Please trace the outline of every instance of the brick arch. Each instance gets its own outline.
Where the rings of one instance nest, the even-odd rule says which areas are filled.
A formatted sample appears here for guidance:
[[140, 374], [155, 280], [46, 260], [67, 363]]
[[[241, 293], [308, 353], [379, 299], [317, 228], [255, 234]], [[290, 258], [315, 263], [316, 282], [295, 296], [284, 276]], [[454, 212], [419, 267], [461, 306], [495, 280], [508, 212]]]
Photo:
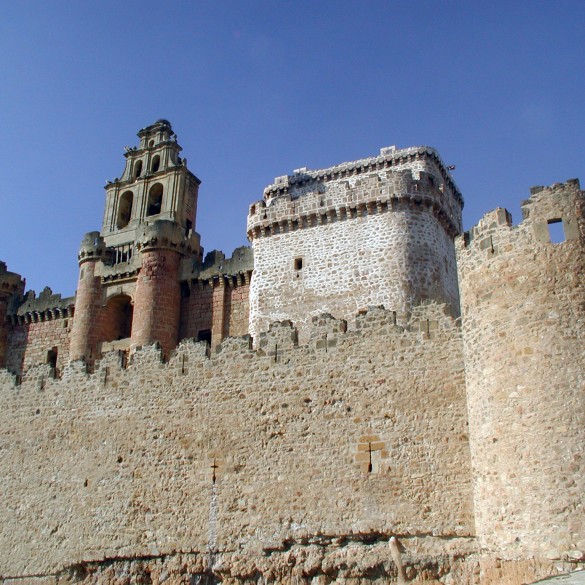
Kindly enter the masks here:
[[133, 314], [133, 301], [129, 295], [122, 293], [111, 296], [106, 303], [103, 314], [103, 324], [102, 333], [103, 341], [108, 342], [130, 338], [132, 330]]
[[104, 289], [102, 297], [102, 306], [105, 307], [110, 299], [117, 296], [121, 295], [125, 295], [130, 297], [132, 303], [134, 303], [135, 295], [135, 283], [126, 283], [121, 285], [113, 286]]

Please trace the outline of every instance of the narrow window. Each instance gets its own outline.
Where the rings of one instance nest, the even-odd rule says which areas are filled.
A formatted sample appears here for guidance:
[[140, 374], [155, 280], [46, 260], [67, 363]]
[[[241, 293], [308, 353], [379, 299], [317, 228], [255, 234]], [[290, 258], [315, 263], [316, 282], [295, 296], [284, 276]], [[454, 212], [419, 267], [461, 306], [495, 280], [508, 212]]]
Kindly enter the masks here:
[[47, 352], [47, 363], [51, 369], [55, 370], [57, 366], [58, 349], [57, 347], [53, 347], [52, 349]]
[[49, 376], [53, 378], [59, 378], [59, 373], [57, 368], [58, 348], [54, 347], [47, 352], [47, 363], [50, 368], [50, 372]]
[[303, 259], [300, 257], [294, 259], [294, 268], [297, 272], [298, 271], [302, 270], [303, 266]]
[[159, 169], [160, 165], [160, 157], [161, 156], [157, 155], [153, 158], [151, 168], [152, 173], [156, 173]]
[[151, 187], [148, 198], [147, 212], [147, 216], [155, 215], [160, 213], [162, 206], [163, 188], [162, 184], [158, 183]]
[[118, 210], [117, 228], [121, 229], [127, 226], [130, 220], [132, 211], [133, 199], [133, 193], [130, 191], [125, 191], [121, 196], [119, 201]]
[[185, 232], [185, 236], [188, 238], [192, 229], [192, 221], [190, 220], [186, 220]]
[[142, 173], [143, 164], [142, 160], [138, 160], [135, 164], [134, 169], [133, 178], [136, 179], [140, 177]]
[[566, 238], [564, 231], [563, 219], [552, 219], [548, 220], [549, 238], [551, 243], [559, 244], [564, 242]]

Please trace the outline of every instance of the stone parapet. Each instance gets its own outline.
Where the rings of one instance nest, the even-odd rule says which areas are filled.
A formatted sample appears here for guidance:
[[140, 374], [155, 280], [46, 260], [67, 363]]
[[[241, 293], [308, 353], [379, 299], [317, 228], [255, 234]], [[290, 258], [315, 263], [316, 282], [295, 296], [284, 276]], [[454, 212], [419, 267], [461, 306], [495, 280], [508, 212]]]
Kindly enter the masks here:
[[78, 259], [80, 266], [87, 261], [91, 261], [104, 260], [106, 257], [106, 246], [104, 241], [99, 232], [95, 231], [86, 233], [82, 240], [78, 254]]
[[187, 259], [182, 263], [180, 275], [180, 280], [190, 282], [208, 282], [222, 278], [230, 280], [234, 279], [234, 284], [249, 283], [254, 266], [253, 248], [247, 246], [243, 246], [234, 250], [231, 257], [226, 258], [224, 253], [218, 250], [214, 250], [206, 254], [204, 261], [200, 263], [192, 259]]
[[390, 171], [386, 173], [366, 175], [353, 181], [341, 180], [330, 185], [316, 182], [306, 189], [302, 197], [294, 197], [290, 194], [284, 194], [270, 199], [258, 201], [250, 206], [247, 225], [248, 238], [252, 241], [256, 239], [328, 224], [395, 211], [416, 208], [427, 209], [436, 216], [447, 233], [454, 237], [461, 232], [461, 204], [437, 182], [433, 175], [422, 171], [418, 172], [418, 178], [414, 178], [412, 168], [398, 171]]
[[152, 249], [166, 249], [175, 251], [184, 254], [192, 254], [199, 250], [199, 235], [193, 232], [186, 234], [185, 229], [175, 222], [167, 220], [157, 220], [151, 223], [143, 225], [140, 230], [136, 235], [136, 246], [139, 252], [143, 252]]
[[6, 298], [14, 296], [21, 296], [24, 292], [25, 282], [19, 274], [8, 271], [7, 266], [5, 262], [0, 261], [0, 296]]
[[304, 191], [311, 184], [322, 184], [326, 182], [346, 179], [358, 175], [365, 174], [391, 168], [399, 170], [423, 158], [430, 157], [439, 168], [462, 207], [463, 199], [459, 190], [450, 176], [447, 168], [436, 150], [430, 147], [411, 147], [400, 150], [393, 146], [382, 148], [379, 156], [366, 158], [344, 163], [323, 169], [317, 170], [311, 170], [304, 168], [295, 170], [293, 175], [286, 175], [275, 179], [274, 183], [265, 188], [264, 193], [265, 199], [269, 199], [275, 196], [291, 193], [298, 197], [298, 190]]
[[75, 297], [68, 297], [62, 298], [61, 294], [54, 294], [50, 287], [45, 287], [37, 297], [35, 291], [28, 291], [24, 296], [19, 304], [9, 314], [11, 321], [15, 324], [49, 321], [61, 318], [69, 318], [73, 316], [75, 304]]

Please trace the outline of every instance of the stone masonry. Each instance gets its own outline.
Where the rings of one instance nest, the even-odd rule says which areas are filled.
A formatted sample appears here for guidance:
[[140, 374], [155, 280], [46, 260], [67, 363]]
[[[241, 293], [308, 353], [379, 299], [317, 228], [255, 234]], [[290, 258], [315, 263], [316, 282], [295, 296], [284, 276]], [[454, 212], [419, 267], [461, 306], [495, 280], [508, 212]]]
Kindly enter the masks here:
[[265, 190], [264, 199], [251, 205], [248, 220], [248, 235], [253, 244], [255, 277], [250, 290], [250, 333], [255, 337], [276, 319], [290, 318], [299, 328], [302, 341], [306, 339], [311, 318], [325, 311], [349, 320], [361, 309], [380, 304], [406, 314], [419, 302], [430, 299], [448, 303], [455, 315], [460, 311], [453, 239], [461, 230], [462, 197], [435, 151], [427, 148], [398, 150], [382, 149], [380, 156], [315, 172], [301, 169], [291, 177], [281, 177]]
[[532, 189], [517, 226], [504, 208], [491, 211], [471, 231], [461, 234], [463, 198], [435, 149], [385, 147], [378, 156], [321, 170], [299, 169], [274, 181], [248, 212], [248, 235], [253, 247], [236, 249], [230, 259], [217, 250], [204, 256], [195, 224], [199, 179], [188, 170], [169, 121], [161, 120], [139, 131], [140, 145], [128, 149], [122, 178], [107, 183], [103, 229], [84, 235], [79, 253], [79, 284], [75, 298], [63, 298], [49, 290], [25, 293], [25, 281], [0, 262], [0, 491], [0, 582], [5, 584], [124, 583], [212, 584], [261, 583], [441, 583], [447, 585], [518, 585], [585, 567], [585, 352], [585, 195], [577, 180]]

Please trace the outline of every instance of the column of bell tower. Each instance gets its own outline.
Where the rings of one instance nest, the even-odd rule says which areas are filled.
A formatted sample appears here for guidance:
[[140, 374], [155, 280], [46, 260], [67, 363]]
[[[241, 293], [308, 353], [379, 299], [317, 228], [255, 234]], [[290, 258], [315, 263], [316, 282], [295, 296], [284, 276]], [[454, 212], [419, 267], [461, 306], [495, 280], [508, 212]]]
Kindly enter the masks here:
[[180, 261], [183, 254], [181, 248], [183, 236], [181, 228], [172, 222], [161, 220], [145, 229], [138, 243], [141, 259], [141, 269], [137, 281], [134, 299], [134, 316], [131, 341], [133, 348], [158, 341], [165, 356], [177, 345], [179, 338], [181, 296], [179, 278]]

